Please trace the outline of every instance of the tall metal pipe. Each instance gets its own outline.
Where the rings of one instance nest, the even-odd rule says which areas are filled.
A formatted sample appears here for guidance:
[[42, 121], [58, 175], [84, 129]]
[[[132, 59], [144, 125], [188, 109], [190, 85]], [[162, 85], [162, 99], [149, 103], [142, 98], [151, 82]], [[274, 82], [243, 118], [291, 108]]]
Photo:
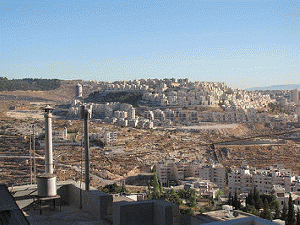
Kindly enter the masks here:
[[45, 157], [45, 173], [53, 174], [53, 162], [52, 143], [52, 113], [53, 108], [48, 105], [44, 108], [45, 112], [44, 116], [45, 120], [45, 142], [46, 146]]
[[32, 173], [32, 144], [31, 133], [31, 131], [29, 136], [30, 138], [30, 151], [29, 149], [30, 155], [30, 183], [32, 186], [32, 176], [33, 178]]
[[34, 180], [36, 184], [37, 181], [36, 175], [37, 177], [36, 168], [36, 158], [35, 143], [35, 133], [34, 126], [35, 128], [34, 124], [32, 125], [33, 131], [33, 135], [32, 137], [33, 141], [32, 139], [33, 143], [33, 158], [34, 174]]
[[89, 126], [88, 122], [89, 116], [89, 111], [86, 109], [84, 109], [84, 135], [85, 153], [85, 186], [86, 190], [89, 190], [90, 188], [90, 181], [89, 172], [90, 168], [89, 163]]

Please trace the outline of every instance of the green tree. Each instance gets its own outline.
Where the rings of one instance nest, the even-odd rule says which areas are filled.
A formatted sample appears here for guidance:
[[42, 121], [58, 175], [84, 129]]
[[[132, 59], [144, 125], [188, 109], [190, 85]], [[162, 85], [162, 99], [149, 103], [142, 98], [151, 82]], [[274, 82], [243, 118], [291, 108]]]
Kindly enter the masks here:
[[261, 209], [263, 207], [263, 203], [260, 197], [258, 197], [256, 205], [255, 204], [256, 209]]
[[152, 182], [150, 183], [152, 184], [148, 184], [149, 195], [148, 196], [149, 199], [159, 199], [163, 197], [163, 194], [162, 185], [158, 180], [158, 178], [156, 172], [154, 172], [154, 178]]
[[289, 197], [288, 208], [288, 212], [286, 221], [286, 225], [294, 225], [295, 221], [295, 215], [294, 204], [290, 193]]
[[281, 215], [281, 219], [285, 221], [287, 218], [287, 207], [285, 201], [284, 201], [282, 210]]
[[163, 193], [163, 187], [162, 183], [159, 183], [159, 189], [160, 193]]
[[255, 207], [254, 205], [247, 205], [246, 207], [246, 211], [251, 214], [258, 216], [259, 216], [259, 212]]
[[127, 192], [126, 185], [125, 187], [125, 182], [123, 182], [121, 189], [122, 194], [123, 193]]
[[229, 194], [227, 203], [228, 205], [232, 205], [232, 196], [230, 191]]
[[196, 193], [195, 189], [191, 189], [193, 188], [189, 189], [188, 194], [188, 198], [189, 204], [191, 207], [195, 207], [196, 205]]
[[117, 193], [121, 193], [121, 189], [123, 189], [115, 183], [111, 184], [110, 184], [103, 187], [102, 190], [103, 192], [112, 194]]
[[277, 201], [270, 204], [271, 205], [275, 206], [274, 207], [274, 217], [275, 219], [279, 219], [280, 217], [280, 203]]
[[188, 209], [180, 209], [180, 214], [185, 215], [193, 215], [194, 213], [194, 211], [190, 208], [186, 208]]
[[296, 225], [300, 225], [300, 211], [298, 210], [297, 209], [296, 221]]
[[254, 189], [254, 193], [253, 197], [255, 204], [255, 208], [258, 210], [262, 208], [263, 208], [263, 203], [260, 197], [259, 192], [256, 188], [255, 186]]
[[250, 192], [246, 199], [246, 205], [251, 205], [255, 206], [255, 204], [252, 191], [250, 191]]
[[179, 197], [186, 200], [187, 198], [187, 191], [184, 189], [180, 189], [178, 192]]
[[175, 189], [170, 189], [169, 191], [168, 189], [164, 195], [164, 199], [167, 201], [173, 202], [174, 204], [181, 205], [182, 203], [182, 202], [178, 195], [174, 190]]
[[196, 193], [195, 189], [192, 189], [192, 188], [188, 190], [182, 189], [179, 190], [178, 195], [181, 199], [183, 199], [187, 202], [189, 202], [186, 204], [192, 207], [195, 207], [196, 205]]
[[217, 200], [219, 196], [223, 196], [224, 194], [224, 193], [220, 188], [216, 193], [216, 198]]
[[233, 204], [232, 204], [235, 209], [240, 209], [241, 207], [240, 199], [238, 197], [237, 190], [235, 190], [235, 194], [233, 200]]
[[266, 197], [264, 200], [263, 206], [263, 210], [261, 214], [261, 217], [266, 219], [270, 220], [274, 219], [272, 217], [271, 209], [270, 211], [269, 203]]

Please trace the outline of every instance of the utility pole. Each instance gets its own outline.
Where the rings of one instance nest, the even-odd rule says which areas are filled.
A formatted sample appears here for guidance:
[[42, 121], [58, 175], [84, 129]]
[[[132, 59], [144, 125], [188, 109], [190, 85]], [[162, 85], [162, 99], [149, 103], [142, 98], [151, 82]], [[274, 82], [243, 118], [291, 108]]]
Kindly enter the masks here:
[[35, 136], [34, 125], [32, 125], [33, 131], [33, 139], [32, 137], [33, 145], [33, 158], [34, 172], [34, 177], [35, 183], [37, 182], [36, 179], [37, 174], [36, 173], [36, 159], [35, 144]]
[[30, 138], [30, 147], [29, 151], [30, 155], [30, 183], [32, 186], [32, 144], [31, 133], [31, 131], [29, 136]]
[[91, 110], [86, 108], [86, 106], [82, 105], [81, 108], [81, 117], [84, 121], [84, 138], [85, 156], [85, 188], [86, 190], [90, 190], [90, 185], [89, 168], [90, 170], [89, 161], [89, 125], [88, 121], [91, 115]]
[[84, 158], [83, 153], [83, 140], [82, 138], [81, 145], [81, 173], [80, 188], [80, 209], [82, 209], [82, 190], [83, 174], [83, 156]]

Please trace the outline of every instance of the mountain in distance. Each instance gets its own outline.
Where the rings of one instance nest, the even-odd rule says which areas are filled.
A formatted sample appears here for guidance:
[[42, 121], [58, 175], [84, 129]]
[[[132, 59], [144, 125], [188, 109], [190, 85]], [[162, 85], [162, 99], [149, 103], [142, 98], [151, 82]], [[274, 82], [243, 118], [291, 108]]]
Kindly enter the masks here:
[[276, 85], [264, 87], [255, 87], [247, 89], [249, 91], [254, 91], [259, 90], [263, 91], [268, 90], [291, 90], [296, 89], [300, 90], [300, 84], [288, 84], [284, 85]]

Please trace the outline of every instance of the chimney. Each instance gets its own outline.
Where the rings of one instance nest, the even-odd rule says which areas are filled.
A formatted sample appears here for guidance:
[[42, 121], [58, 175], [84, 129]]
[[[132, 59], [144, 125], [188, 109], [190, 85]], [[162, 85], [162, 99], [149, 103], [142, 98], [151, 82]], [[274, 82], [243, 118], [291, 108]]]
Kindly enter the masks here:
[[38, 196], [41, 197], [48, 197], [55, 196], [57, 195], [56, 186], [56, 176], [53, 172], [53, 164], [52, 143], [52, 114], [53, 108], [48, 105], [42, 109], [46, 110], [45, 111], [44, 118], [45, 116], [45, 148], [46, 146], [45, 153], [45, 173], [41, 174], [37, 176], [37, 182]]
[[53, 174], [53, 162], [52, 143], [52, 114], [53, 108], [50, 106], [48, 105], [42, 109], [46, 110], [45, 111], [44, 117], [45, 119], [45, 143], [46, 147], [45, 156], [45, 173]]

